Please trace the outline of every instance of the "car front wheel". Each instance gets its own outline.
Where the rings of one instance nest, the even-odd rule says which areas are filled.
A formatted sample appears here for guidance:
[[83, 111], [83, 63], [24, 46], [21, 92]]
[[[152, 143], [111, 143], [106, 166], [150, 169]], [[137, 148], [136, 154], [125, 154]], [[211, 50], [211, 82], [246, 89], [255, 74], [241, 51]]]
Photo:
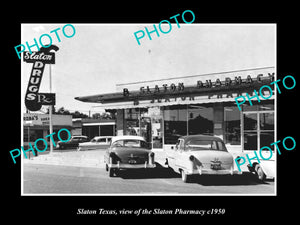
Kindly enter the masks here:
[[259, 164], [256, 164], [255, 167], [255, 172], [258, 180], [262, 182], [263, 181], [265, 180], [266, 176], [261, 167]]

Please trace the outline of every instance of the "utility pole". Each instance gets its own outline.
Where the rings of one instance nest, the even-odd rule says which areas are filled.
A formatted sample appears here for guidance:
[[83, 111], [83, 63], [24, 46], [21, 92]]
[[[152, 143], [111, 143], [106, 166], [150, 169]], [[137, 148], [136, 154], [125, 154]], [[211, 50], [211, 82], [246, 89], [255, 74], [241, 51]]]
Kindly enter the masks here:
[[[52, 134], [53, 132], [52, 116], [52, 112], [53, 106], [51, 105], [49, 105], [49, 131], [50, 133], [48, 134]], [[52, 77], [51, 64], [49, 64], [49, 90], [51, 94], [52, 92]], [[50, 145], [50, 155], [53, 151], [53, 145], [52, 141], [49, 141]]]

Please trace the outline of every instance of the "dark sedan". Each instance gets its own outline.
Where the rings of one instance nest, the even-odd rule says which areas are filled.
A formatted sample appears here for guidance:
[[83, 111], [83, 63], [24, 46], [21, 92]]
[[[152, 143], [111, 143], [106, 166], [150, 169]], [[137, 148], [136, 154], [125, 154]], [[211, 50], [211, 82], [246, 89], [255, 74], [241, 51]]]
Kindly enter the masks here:
[[80, 142], [81, 143], [89, 141], [89, 138], [86, 136], [72, 136], [70, 140], [68, 142], [64, 142], [58, 141], [57, 144], [57, 148], [60, 149], [73, 148], [77, 148]]
[[109, 148], [108, 148], [104, 157], [104, 161], [106, 166], [106, 169], [109, 173], [109, 177], [114, 176], [118, 170], [125, 169], [153, 168], [155, 167], [154, 154], [148, 146], [143, 137], [135, 136], [117, 136], [113, 137]]

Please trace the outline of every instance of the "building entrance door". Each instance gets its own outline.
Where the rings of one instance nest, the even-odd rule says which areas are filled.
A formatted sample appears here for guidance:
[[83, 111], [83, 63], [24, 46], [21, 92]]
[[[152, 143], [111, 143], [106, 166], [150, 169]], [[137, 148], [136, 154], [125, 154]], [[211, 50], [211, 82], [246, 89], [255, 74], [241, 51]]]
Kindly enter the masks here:
[[269, 146], [274, 151], [274, 146], [269, 145], [275, 141], [274, 130], [274, 111], [253, 111], [249, 112], [243, 112], [242, 123], [242, 143], [244, 151], [252, 150], [258, 150], [264, 146]]
[[145, 138], [146, 142], [149, 143], [150, 147], [152, 144], [152, 134], [151, 129], [152, 131], [151, 126], [151, 118], [149, 117], [141, 117], [139, 121], [140, 121], [139, 126], [140, 133], [139, 135]]
[[163, 147], [163, 134], [162, 130], [163, 122], [162, 118], [155, 117], [157, 118], [152, 118], [152, 148], [155, 149], [162, 149]]

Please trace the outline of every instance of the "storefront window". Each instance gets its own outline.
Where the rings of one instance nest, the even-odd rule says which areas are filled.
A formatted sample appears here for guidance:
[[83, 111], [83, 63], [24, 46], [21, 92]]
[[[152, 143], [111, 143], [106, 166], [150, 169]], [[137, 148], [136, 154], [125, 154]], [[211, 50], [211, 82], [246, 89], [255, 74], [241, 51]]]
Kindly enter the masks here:
[[272, 150], [274, 150], [274, 145], [269, 146], [271, 145], [270, 144], [274, 142], [274, 113], [272, 112], [264, 112], [259, 114], [260, 126], [260, 147], [267, 146], [271, 147]]
[[260, 130], [274, 130], [274, 113], [268, 112], [270, 113], [260, 113]]
[[240, 113], [239, 109], [235, 106], [231, 106], [229, 107], [224, 107], [224, 125], [225, 127], [224, 140], [226, 144], [236, 145], [240, 145], [241, 143], [241, 134], [240, 123], [241, 125]]
[[254, 113], [247, 113], [243, 115], [244, 123], [244, 150], [254, 150], [258, 149], [258, 142], [257, 138], [258, 138], [257, 132], [258, 127], [257, 125], [258, 121], [257, 112], [252, 112]]
[[179, 137], [186, 135], [195, 135], [199, 134], [208, 135], [214, 135], [214, 128], [213, 117], [214, 115], [213, 110], [213, 106], [209, 105], [203, 106], [205, 105], [177, 105], [175, 106], [164, 107], [164, 120], [165, 144], [176, 144]]
[[257, 113], [246, 113], [248, 114], [244, 114], [244, 130], [247, 131], [256, 131], [257, 129]]
[[163, 147], [162, 142], [163, 138], [162, 127], [162, 118], [152, 118], [152, 132], [153, 144], [153, 148], [161, 148]]
[[244, 112], [243, 113], [243, 134], [244, 142], [243, 144], [244, 150], [258, 150], [264, 146], [269, 146], [274, 151], [274, 146], [269, 145], [274, 142], [274, 134], [275, 136], [274, 129], [275, 131], [274, 122], [274, 101], [269, 101], [264, 104], [260, 103], [259, 105], [249, 106], [245, 105], [243, 108]]
[[213, 107], [209, 106], [199, 105], [189, 105], [188, 108], [188, 119], [189, 117], [188, 124], [188, 134], [191, 135], [203, 134], [206, 135], [213, 135], [214, 131], [213, 124], [213, 115], [214, 117], [213, 111]]
[[114, 125], [101, 125], [100, 128], [100, 132], [101, 136], [114, 136], [115, 131], [114, 130]]
[[140, 136], [144, 137], [146, 141], [150, 144], [151, 144], [152, 140], [151, 139], [151, 120], [149, 116], [148, 115], [148, 109], [140, 108], [134, 108], [132, 109], [126, 109], [124, 110], [125, 112], [124, 116], [126, 128], [125, 131], [125, 135], [133, 135]]
[[132, 108], [134, 109], [127, 109], [123, 110], [125, 111], [124, 117], [126, 126], [125, 135], [140, 135], [140, 131], [139, 118], [140, 117], [139, 113], [140, 113], [139, 109]]
[[178, 138], [182, 136], [187, 135], [187, 106], [185, 105], [178, 105], [176, 106], [169, 106], [164, 108], [164, 123], [165, 141], [164, 139], [165, 144], [176, 144]]

